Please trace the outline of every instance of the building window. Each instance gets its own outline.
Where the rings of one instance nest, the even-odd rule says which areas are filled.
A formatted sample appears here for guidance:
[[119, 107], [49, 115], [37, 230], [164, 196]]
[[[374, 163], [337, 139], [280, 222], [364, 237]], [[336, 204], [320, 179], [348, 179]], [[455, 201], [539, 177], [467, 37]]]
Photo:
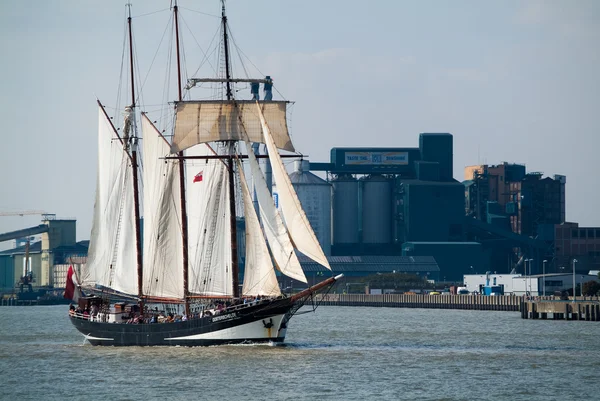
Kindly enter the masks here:
[[563, 285], [563, 281], [561, 280], [547, 280], [546, 279], [545, 284], [547, 287], [562, 287]]
[[588, 238], [592, 238], [596, 237], [594, 235], [594, 230], [592, 229], [588, 229], [587, 232], [587, 236]]
[[580, 238], [586, 238], [586, 231], [587, 230], [583, 229], [578, 230], [580, 231]]
[[576, 238], [580, 237], [578, 235], [578, 231], [579, 230], [576, 229], [572, 230], [572, 238]]

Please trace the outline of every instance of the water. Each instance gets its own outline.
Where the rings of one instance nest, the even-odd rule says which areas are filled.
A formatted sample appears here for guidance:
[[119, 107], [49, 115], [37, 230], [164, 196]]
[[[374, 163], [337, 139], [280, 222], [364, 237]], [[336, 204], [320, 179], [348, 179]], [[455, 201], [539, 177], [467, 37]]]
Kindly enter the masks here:
[[470, 311], [335, 307], [320, 307], [316, 312], [293, 317], [284, 346], [254, 345], [186, 348], [182, 347], [93, 347], [83, 342], [83, 337], [69, 324], [66, 306], [46, 307], [0, 307], [0, 400], [61, 400], [70, 399], [93, 400], [196, 400], [363, 400], [367, 399], [440, 400], [553, 400], [600, 399], [598, 376], [600, 357], [598, 342], [600, 327], [597, 322], [579, 322], [524, 320], [515, 312]]

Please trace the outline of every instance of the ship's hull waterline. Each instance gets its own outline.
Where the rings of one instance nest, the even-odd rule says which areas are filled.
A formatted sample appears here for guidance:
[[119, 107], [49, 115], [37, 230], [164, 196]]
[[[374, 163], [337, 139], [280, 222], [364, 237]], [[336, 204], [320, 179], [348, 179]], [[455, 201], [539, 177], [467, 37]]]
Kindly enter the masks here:
[[293, 302], [288, 298], [259, 305], [255, 305], [234, 310], [227, 310], [217, 315], [171, 323], [146, 323], [142, 324], [106, 323], [92, 321], [74, 316], [70, 316], [71, 321], [78, 331], [82, 333], [88, 342], [93, 345], [110, 346], [203, 346], [248, 343], [282, 343], [285, 338], [288, 320], [296, 309]]

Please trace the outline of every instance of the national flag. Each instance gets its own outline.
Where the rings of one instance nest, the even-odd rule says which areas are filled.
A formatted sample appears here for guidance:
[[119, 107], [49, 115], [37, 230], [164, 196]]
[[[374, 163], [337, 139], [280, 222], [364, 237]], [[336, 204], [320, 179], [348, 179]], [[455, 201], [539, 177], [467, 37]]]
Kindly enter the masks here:
[[74, 274], [73, 266], [71, 265], [68, 270], [64, 296], [65, 299], [70, 299], [78, 303], [79, 298], [83, 296], [83, 294], [81, 290]]
[[203, 180], [203, 171], [201, 171], [197, 174], [196, 174], [193, 180], [193, 183], [200, 182]]

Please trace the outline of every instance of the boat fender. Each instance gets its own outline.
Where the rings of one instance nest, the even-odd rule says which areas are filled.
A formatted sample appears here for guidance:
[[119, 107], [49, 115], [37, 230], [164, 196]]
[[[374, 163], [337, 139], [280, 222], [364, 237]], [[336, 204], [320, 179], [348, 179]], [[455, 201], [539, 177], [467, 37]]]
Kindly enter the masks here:
[[271, 317], [269, 320], [269, 322], [265, 322], [265, 320], [262, 320], [262, 322], [265, 328], [268, 329], [272, 328], [274, 325]]

